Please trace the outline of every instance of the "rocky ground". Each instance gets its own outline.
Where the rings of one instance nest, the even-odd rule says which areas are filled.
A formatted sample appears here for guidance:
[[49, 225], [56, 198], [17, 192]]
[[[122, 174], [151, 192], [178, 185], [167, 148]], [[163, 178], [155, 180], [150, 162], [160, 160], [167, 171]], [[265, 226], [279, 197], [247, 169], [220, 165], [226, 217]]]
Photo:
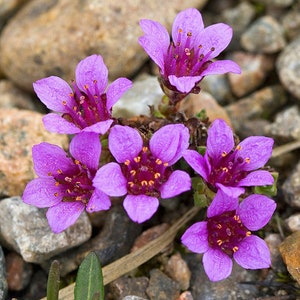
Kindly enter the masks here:
[[45, 141], [67, 148], [69, 137], [48, 133], [42, 126], [42, 116], [47, 112], [33, 93], [32, 82], [49, 75], [57, 75], [67, 80], [74, 79], [74, 69], [80, 60], [93, 53], [101, 54], [109, 70], [110, 79], [125, 76], [133, 80], [134, 86], [115, 107], [114, 113], [115, 117], [130, 117], [141, 114], [149, 114], [147, 105], [155, 105], [162, 95], [156, 76], [157, 70], [136, 40], [142, 33], [138, 25], [139, 19], [146, 18], [159, 21], [170, 29], [176, 13], [188, 7], [196, 7], [201, 11], [205, 25], [222, 22], [232, 25], [234, 32], [234, 38], [223, 56], [237, 62], [242, 68], [242, 75], [231, 74], [206, 77], [201, 86], [203, 91], [182, 105], [190, 115], [205, 108], [210, 119], [221, 117], [229, 121], [241, 139], [251, 135], [265, 135], [275, 138], [275, 150], [269, 165], [279, 172], [278, 193], [274, 198], [277, 203], [277, 210], [272, 220], [260, 233], [270, 247], [272, 258], [272, 266], [269, 270], [247, 271], [235, 265], [232, 275], [224, 281], [213, 283], [208, 280], [202, 267], [201, 256], [189, 252], [179, 245], [179, 234], [168, 248], [134, 271], [113, 281], [106, 286], [106, 299], [140, 300], [145, 299], [191, 300], [206, 299], [300, 299], [300, 163], [299, 159], [300, 131], [300, 0], [235, 0], [139, 1], [64, 1], [46, 0], [18, 1], [0, 0], [0, 215], [0, 299], [36, 300], [45, 296], [47, 275], [51, 261], [58, 258], [62, 266], [62, 285], [66, 286], [74, 281], [77, 269], [84, 256], [91, 250], [95, 250], [104, 266], [129, 253], [133, 249], [146, 244], [164, 232], [188, 209], [193, 201], [165, 203], [155, 218], [141, 226], [130, 222], [117, 200], [109, 213], [100, 213], [90, 216], [83, 214], [73, 227], [60, 234], [55, 234], [49, 229], [44, 210], [26, 205], [20, 200], [25, 186], [35, 176], [32, 167], [31, 146]]

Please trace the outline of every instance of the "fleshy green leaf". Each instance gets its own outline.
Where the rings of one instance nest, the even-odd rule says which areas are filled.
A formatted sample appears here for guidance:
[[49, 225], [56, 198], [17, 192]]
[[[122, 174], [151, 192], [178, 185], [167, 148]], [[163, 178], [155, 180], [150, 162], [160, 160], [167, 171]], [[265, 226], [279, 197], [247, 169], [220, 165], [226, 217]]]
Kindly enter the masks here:
[[194, 202], [195, 206], [198, 206], [202, 208], [208, 207], [215, 195], [207, 186], [206, 184], [201, 177], [193, 177], [192, 180], [192, 185], [194, 193], [193, 195], [194, 199]]
[[103, 277], [101, 265], [98, 256], [93, 252], [88, 254], [79, 267], [76, 280], [75, 288], [74, 292], [75, 300], [83, 300], [81, 299], [90, 300], [104, 300], [104, 292]]
[[59, 262], [56, 260], [54, 260], [51, 264], [48, 277], [47, 284], [47, 300], [58, 300], [59, 293], [60, 275], [60, 269]]
[[277, 193], [277, 183], [279, 174], [276, 172], [272, 172], [271, 175], [273, 176], [274, 180], [274, 181], [273, 185], [260, 186], [256, 186], [254, 189], [254, 192], [257, 194], [261, 194], [272, 197], [276, 195]]

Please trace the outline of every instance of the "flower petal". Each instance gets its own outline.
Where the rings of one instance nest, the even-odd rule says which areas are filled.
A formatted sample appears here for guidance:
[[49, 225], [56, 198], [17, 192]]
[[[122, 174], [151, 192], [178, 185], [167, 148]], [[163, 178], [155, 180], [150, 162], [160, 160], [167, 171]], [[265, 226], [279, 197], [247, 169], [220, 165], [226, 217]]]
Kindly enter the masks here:
[[182, 156], [183, 152], [189, 147], [189, 133], [188, 128], [181, 124], [172, 124], [161, 127], [158, 131], [156, 131], [153, 135], [150, 140], [149, 145], [150, 143], [150, 150], [152, 154], [156, 157], [160, 159], [164, 162], [166, 162], [170, 165], [172, 165], [178, 161]]
[[185, 232], [181, 238], [181, 242], [191, 251], [197, 253], [202, 253], [206, 252], [209, 248], [208, 241], [207, 222], [197, 222], [188, 228]]
[[59, 233], [63, 231], [74, 224], [76, 222], [80, 215], [84, 210], [85, 206], [80, 202], [62, 202], [58, 204], [49, 208], [46, 214], [48, 221], [52, 231], [55, 233]]
[[111, 126], [111, 125], [113, 122], [113, 120], [111, 119], [105, 121], [101, 121], [90, 126], [86, 127], [81, 131], [86, 132], [92, 132], [97, 133], [103, 135], [108, 131]]
[[206, 181], [208, 180], [208, 172], [205, 160], [203, 156], [196, 151], [194, 150], [186, 150], [183, 154], [183, 156], [187, 163]]
[[186, 172], [179, 170], [175, 170], [170, 176], [168, 180], [161, 186], [160, 190], [161, 198], [171, 198], [191, 189], [191, 180], [190, 176]]
[[56, 76], [52, 76], [36, 81], [33, 85], [34, 91], [42, 102], [46, 105], [48, 109], [59, 112], [65, 112], [65, 106], [63, 102], [69, 103], [71, 99], [69, 95], [73, 92], [71, 88], [67, 82], [60, 78]]
[[[214, 24], [207, 27], [202, 30], [196, 38], [195, 45], [201, 45], [201, 53], [205, 56], [207, 61], [213, 58], [218, 56], [228, 45], [231, 41], [233, 32], [231, 27], [229, 25], [222, 23], [217, 23], [219, 24]], [[210, 54], [207, 56], [205, 55]]]
[[100, 140], [98, 134], [94, 133], [83, 132], [78, 134], [74, 136], [69, 146], [72, 156], [92, 170], [97, 170], [99, 162], [101, 150], [101, 145]]
[[241, 148], [237, 154], [237, 156], [241, 157], [243, 160], [250, 159], [250, 162], [243, 165], [243, 170], [249, 171], [257, 169], [265, 165], [271, 156], [272, 154], [272, 150], [274, 139], [262, 136], [250, 136], [244, 140], [239, 144]]
[[274, 179], [270, 172], [263, 170], [257, 170], [259, 171], [254, 171], [248, 174], [244, 179], [240, 180], [239, 185], [240, 186], [256, 186], [271, 185], [274, 183]]
[[206, 151], [209, 157], [218, 162], [224, 152], [228, 153], [233, 149], [234, 145], [234, 141], [232, 129], [230, 128], [224, 120], [220, 119], [216, 119], [208, 130], [207, 147]]
[[104, 63], [103, 58], [99, 55], [94, 54], [94, 55], [89, 56], [79, 62], [76, 68], [75, 75], [76, 73], [76, 83], [81, 91], [85, 91], [87, 85], [92, 95], [97, 94], [97, 95], [102, 94], [105, 90], [108, 83], [108, 69]]
[[246, 191], [245, 190], [245, 189], [241, 187], [236, 187], [226, 186], [222, 185], [224, 184], [216, 183], [216, 187], [221, 190], [223, 190], [221, 191], [231, 197], [237, 198]]
[[271, 264], [270, 253], [267, 245], [264, 240], [254, 235], [250, 235], [252, 236], [247, 237], [239, 244], [238, 249], [233, 255], [233, 257], [237, 263], [241, 266], [246, 269], [256, 269], [269, 268]]
[[162, 71], [164, 68], [164, 60], [166, 53], [167, 55], [168, 48], [170, 44], [170, 37], [168, 32], [165, 27], [163, 27], [160, 23], [150, 20], [142, 19], [144, 20], [140, 20], [140, 26], [144, 32], [144, 36], [140, 37], [138, 40], [141, 46], [143, 47], [145, 51], [150, 57], [159, 67]]
[[201, 73], [201, 76], [188, 76], [178, 77], [175, 75], [169, 75], [168, 77], [170, 84], [174, 86], [179, 91], [183, 93], [189, 93], [195, 86], [203, 77]]
[[132, 81], [131, 81], [126, 78], [118, 78], [110, 84], [108, 88], [106, 93], [107, 97], [107, 103], [106, 101], [107, 110], [110, 110], [113, 106], [121, 97], [128, 89], [132, 88]]
[[67, 170], [73, 171], [77, 170], [77, 166], [73, 162], [67, 155], [63, 149], [56, 145], [51, 144], [44, 142], [33, 146], [32, 150], [32, 154], [34, 165], [34, 169], [37, 175], [41, 177], [45, 177], [49, 178], [52, 174], [55, 175], [60, 170], [64, 171]]
[[138, 131], [135, 129], [128, 126], [115, 125], [111, 128], [108, 139], [109, 148], [112, 154], [119, 163], [123, 163], [128, 159], [130, 160], [137, 156], [142, 149], [143, 145], [143, 141]]
[[240, 74], [241, 72], [239, 65], [234, 62], [230, 60], [219, 60], [221, 61], [216, 61], [208, 65], [208, 66], [201, 74], [201, 76], [211, 75], [224, 74], [229, 72], [237, 74]]
[[203, 263], [204, 269], [207, 275], [211, 281], [219, 281], [224, 279], [228, 277], [231, 273], [233, 264], [231, 258], [220, 250], [216, 249], [211, 249], [211, 248], [206, 252], [204, 253], [203, 258]]
[[240, 218], [242, 222], [248, 229], [252, 231], [256, 231], [260, 229], [266, 225], [270, 220], [276, 208], [276, 202], [266, 196], [257, 194], [253, 194], [244, 199], [240, 204], [237, 210], [237, 214]]
[[[181, 41], [181, 45], [185, 45], [186, 43], [187, 38], [195, 39], [194, 38], [194, 36], [198, 35], [200, 31], [204, 30], [204, 26], [201, 13], [196, 9], [194, 8], [190, 8], [188, 9], [181, 11], [183, 12], [178, 13], [173, 23], [172, 32], [172, 38], [176, 46], [177, 41]], [[190, 34], [191, 32], [192, 36], [190, 38]], [[199, 46], [197, 45], [192, 45], [195, 46]], [[179, 36], [179, 32], [180, 30], [180, 34]]]
[[59, 115], [55, 113], [49, 113], [43, 117], [43, 122], [45, 129], [51, 132], [63, 134], [75, 134], [81, 131], [81, 129], [72, 123], [66, 120]]
[[29, 182], [26, 186], [23, 193], [22, 199], [24, 203], [32, 205], [40, 208], [49, 207], [56, 205], [62, 200], [62, 195], [60, 192], [60, 187], [56, 186], [54, 178], [36, 178]]
[[131, 220], [135, 221], [133, 222], [141, 223], [151, 218], [153, 215], [157, 210], [159, 206], [159, 202], [157, 198], [144, 195], [127, 195], [124, 200], [123, 204], [124, 208], [126, 211]]
[[116, 163], [112, 162], [105, 165], [98, 170], [93, 180], [93, 186], [110, 196], [122, 196], [126, 194], [127, 192], [127, 182], [121, 170], [120, 166]]
[[238, 206], [238, 197], [233, 197], [229, 195], [228, 195], [221, 190], [218, 190], [213, 200], [209, 206], [207, 210], [207, 217], [210, 218], [215, 216], [220, 215], [225, 212], [228, 211], [236, 210]]
[[95, 189], [86, 207], [86, 211], [89, 213], [91, 213], [103, 210], [108, 210], [111, 206], [111, 202], [109, 197], [103, 192], [97, 189]]

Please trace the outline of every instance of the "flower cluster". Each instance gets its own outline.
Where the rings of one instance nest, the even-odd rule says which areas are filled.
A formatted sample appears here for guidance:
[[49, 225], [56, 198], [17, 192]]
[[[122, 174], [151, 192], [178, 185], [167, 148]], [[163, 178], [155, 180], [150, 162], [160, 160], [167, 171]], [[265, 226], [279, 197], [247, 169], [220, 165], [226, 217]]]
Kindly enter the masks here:
[[[208, 127], [204, 156], [194, 149], [185, 120], [181, 122], [176, 115], [164, 119], [153, 114], [147, 124], [131, 121], [125, 122], [112, 116], [113, 106], [132, 85], [131, 81], [122, 77], [108, 85], [108, 70], [100, 55], [92, 55], [79, 62], [71, 86], [59, 77], [53, 76], [39, 80], [33, 84], [35, 93], [51, 112], [43, 118], [45, 128], [53, 132], [73, 135], [68, 152], [58, 146], [44, 142], [34, 146], [32, 150], [34, 169], [38, 177], [29, 182], [23, 193], [23, 202], [42, 208], [48, 208], [46, 216], [53, 232], [59, 233], [72, 226], [83, 212], [91, 213], [108, 209], [112, 206], [111, 197], [119, 197], [123, 202], [123, 207], [132, 221], [140, 223], [150, 219], [157, 211], [161, 201], [189, 192], [183, 199], [189, 198], [192, 187], [192, 175], [202, 178], [207, 188], [215, 195], [207, 209], [206, 219], [196, 223], [186, 230], [181, 242], [191, 251], [203, 254], [204, 269], [211, 281], [224, 280], [231, 272], [233, 259], [241, 266], [248, 269], [266, 268], [270, 266], [270, 254], [265, 242], [252, 232], [260, 229], [268, 223], [276, 207], [276, 203], [265, 195], [251, 194], [251, 187], [273, 185], [275, 180], [269, 171], [262, 169], [272, 154], [273, 139], [264, 136], [249, 137], [236, 145], [232, 129], [221, 119], [214, 120]], [[229, 60], [213, 61], [228, 45], [232, 37], [232, 29], [226, 24], [217, 24], [204, 28], [200, 11], [190, 8], [178, 14], [173, 24], [171, 43], [169, 33], [160, 23], [150, 20], [141, 20], [140, 24], [145, 34], [138, 39], [141, 45], [161, 70], [159, 80], [165, 95], [169, 100], [168, 105], [176, 112], [178, 102], [191, 93], [200, 93], [199, 84], [205, 75], [229, 73], [240, 73], [239, 65]], [[104, 144], [109, 155], [101, 156]]]

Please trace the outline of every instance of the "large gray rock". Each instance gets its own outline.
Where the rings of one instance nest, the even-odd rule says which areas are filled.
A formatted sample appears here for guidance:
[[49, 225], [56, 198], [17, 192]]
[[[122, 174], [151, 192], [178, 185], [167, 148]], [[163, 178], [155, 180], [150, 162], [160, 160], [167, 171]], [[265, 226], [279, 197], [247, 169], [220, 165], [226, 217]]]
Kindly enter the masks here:
[[33, 0], [23, 7], [4, 29], [0, 41], [1, 68], [8, 77], [19, 85], [28, 90], [32, 90], [32, 83], [38, 79], [52, 75], [57, 75], [69, 80], [74, 78], [74, 68], [81, 59], [93, 53], [101, 54], [108, 67], [112, 79], [121, 76], [128, 76], [134, 73], [143, 63], [146, 59], [147, 55], [138, 43], [138, 37], [142, 35], [142, 31], [138, 23], [141, 18], [153, 19], [160, 22], [169, 29], [177, 13], [185, 8], [194, 7], [201, 8], [208, 0], [188, 0], [184, 1], [176, 0], [165, 1], [155, 0], [138, 1], [134, 0], [121, 1], [117, 0], [110, 1], [54, 0]]

